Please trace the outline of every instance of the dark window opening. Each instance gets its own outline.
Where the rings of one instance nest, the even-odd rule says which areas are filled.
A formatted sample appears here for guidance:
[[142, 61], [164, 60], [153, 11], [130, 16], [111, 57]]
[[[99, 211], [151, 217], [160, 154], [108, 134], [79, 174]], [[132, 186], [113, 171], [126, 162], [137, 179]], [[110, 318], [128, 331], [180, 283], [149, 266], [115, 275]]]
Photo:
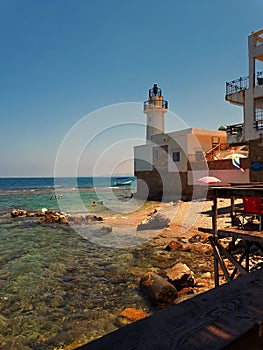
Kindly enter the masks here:
[[180, 152], [173, 152], [173, 161], [176, 162], [180, 162]]

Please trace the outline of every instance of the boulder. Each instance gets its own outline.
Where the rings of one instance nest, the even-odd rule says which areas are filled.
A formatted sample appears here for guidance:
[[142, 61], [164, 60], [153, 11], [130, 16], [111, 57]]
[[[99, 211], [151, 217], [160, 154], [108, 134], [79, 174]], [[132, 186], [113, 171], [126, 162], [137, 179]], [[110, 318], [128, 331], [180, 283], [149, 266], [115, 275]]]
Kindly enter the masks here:
[[111, 232], [112, 232], [112, 227], [108, 226], [102, 226], [99, 230], [99, 231], [102, 235], [107, 234]]
[[132, 322], [137, 321], [146, 317], [147, 317], [147, 313], [142, 310], [133, 308], [127, 308], [121, 312], [120, 315], [121, 317], [125, 317], [126, 318]]
[[159, 275], [152, 272], [148, 272], [143, 275], [140, 281], [140, 287], [142, 291], [148, 298], [152, 305], [162, 308], [172, 305], [178, 296], [177, 290], [174, 285], [170, 283], [165, 279]]
[[180, 243], [175, 241], [171, 241], [165, 248], [166, 251], [179, 250], [183, 248], [183, 245]]
[[144, 230], [152, 230], [165, 228], [169, 226], [170, 220], [168, 217], [163, 214], [156, 212], [155, 213], [148, 216], [146, 220], [142, 221], [137, 227], [137, 231]]
[[11, 217], [14, 218], [19, 216], [20, 217], [28, 216], [27, 215], [27, 211], [25, 210], [18, 209], [14, 209], [12, 210], [11, 211]]
[[68, 224], [67, 218], [66, 217], [63, 213], [59, 212], [54, 212], [51, 210], [46, 210], [45, 213], [44, 217], [41, 217], [41, 222], [50, 223], [55, 223]]
[[207, 236], [204, 236], [200, 234], [195, 234], [195, 235], [190, 238], [189, 237], [189, 242], [192, 243], [209, 243], [209, 240]]
[[180, 290], [186, 287], [192, 287], [195, 285], [195, 281], [194, 274], [187, 265], [182, 263], [179, 263], [175, 265], [170, 269], [169, 270], [166, 275], [168, 278], [169, 282], [170, 282], [178, 289], [176, 290]]
[[88, 223], [96, 221], [103, 221], [103, 218], [99, 216], [93, 215], [89, 215], [91, 214], [87, 215], [86, 214], [85, 218]]
[[117, 327], [121, 327], [132, 323], [148, 316], [145, 312], [139, 309], [131, 308], [127, 308], [121, 312], [115, 320], [114, 323]]
[[59, 223], [62, 224], [66, 224], [67, 226], [68, 222], [68, 221], [66, 217], [64, 216], [60, 216], [60, 218]]
[[11, 211], [11, 217], [14, 218], [18, 216], [19, 216], [18, 211], [19, 210], [14, 209], [12, 210]]

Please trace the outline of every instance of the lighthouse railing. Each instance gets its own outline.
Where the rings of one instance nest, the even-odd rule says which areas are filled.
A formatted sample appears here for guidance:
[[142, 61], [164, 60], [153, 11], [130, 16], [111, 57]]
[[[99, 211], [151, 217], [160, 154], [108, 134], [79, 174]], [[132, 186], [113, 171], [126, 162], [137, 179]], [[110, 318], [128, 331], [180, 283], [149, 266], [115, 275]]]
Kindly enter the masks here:
[[144, 110], [150, 109], [154, 109], [158, 108], [163, 109], [168, 109], [168, 101], [164, 100], [148, 100], [144, 102]]

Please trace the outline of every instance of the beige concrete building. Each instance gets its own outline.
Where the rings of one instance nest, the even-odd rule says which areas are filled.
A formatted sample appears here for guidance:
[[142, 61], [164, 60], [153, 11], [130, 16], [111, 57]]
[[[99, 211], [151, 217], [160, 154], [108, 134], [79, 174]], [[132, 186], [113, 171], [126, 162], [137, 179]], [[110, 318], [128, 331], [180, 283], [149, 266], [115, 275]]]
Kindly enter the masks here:
[[[137, 194], [138, 196], [154, 200], [165, 200], [163, 201], [182, 199], [186, 200], [203, 196], [207, 188], [197, 183], [196, 180], [204, 176], [211, 175], [218, 177], [223, 185], [231, 182], [246, 182], [248, 177], [246, 171], [238, 173], [232, 163], [231, 155], [242, 152], [241, 147], [229, 149], [227, 142], [227, 136], [225, 131], [190, 128], [169, 133], [164, 133], [164, 115], [168, 109], [168, 102], [164, 100], [161, 91], [155, 83], [153, 88], [149, 90], [149, 99], [144, 102], [144, 112], [147, 116], [146, 135], [146, 144], [134, 147], [134, 163], [135, 175], [137, 178]], [[218, 165], [218, 160], [223, 160], [220, 167]]]
[[262, 140], [263, 134], [263, 29], [248, 36], [248, 71], [249, 75], [245, 77], [242, 77], [226, 83], [226, 100], [243, 108], [243, 120], [240, 124], [230, 125], [226, 127], [228, 143], [232, 145], [248, 145], [249, 151], [249, 158], [250, 178], [251, 182], [263, 182], [263, 144]]

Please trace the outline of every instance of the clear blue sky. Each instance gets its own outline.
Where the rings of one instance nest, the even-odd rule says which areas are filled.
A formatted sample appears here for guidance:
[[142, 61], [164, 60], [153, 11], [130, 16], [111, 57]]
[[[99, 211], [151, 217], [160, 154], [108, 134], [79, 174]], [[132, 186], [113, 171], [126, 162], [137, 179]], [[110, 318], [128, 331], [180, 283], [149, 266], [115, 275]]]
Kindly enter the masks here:
[[[223, 124], [242, 122], [242, 109], [224, 102], [225, 82], [246, 75], [248, 71], [247, 36], [252, 32], [263, 28], [263, 0], [190, 0], [186, 1], [168, 0], [158, 1], [92, 0], [0, 0], [0, 42], [1, 46], [0, 65], [0, 137], [1, 143], [0, 176], [53, 176], [54, 164], [59, 146], [67, 132], [84, 116], [108, 105], [130, 102], [141, 102], [147, 98], [148, 90], [154, 82], [158, 83], [169, 103], [169, 108], [184, 120], [189, 126], [216, 129]], [[90, 118], [89, 132], [93, 132], [99, 124], [103, 130], [105, 117]], [[118, 132], [124, 139], [126, 134], [132, 138], [136, 137], [135, 128]], [[168, 117], [167, 126], [169, 131], [178, 129]], [[123, 113], [123, 123], [133, 122], [132, 117]], [[89, 175], [90, 171], [88, 167], [80, 173]], [[144, 137], [143, 130], [138, 131], [138, 138]], [[65, 175], [71, 175], [70, 170], [65, 167]], [[103, 150], [103, 137], [99, 144]], [[118, 155], [118, 150], [114, 150], [114, 156]]]

